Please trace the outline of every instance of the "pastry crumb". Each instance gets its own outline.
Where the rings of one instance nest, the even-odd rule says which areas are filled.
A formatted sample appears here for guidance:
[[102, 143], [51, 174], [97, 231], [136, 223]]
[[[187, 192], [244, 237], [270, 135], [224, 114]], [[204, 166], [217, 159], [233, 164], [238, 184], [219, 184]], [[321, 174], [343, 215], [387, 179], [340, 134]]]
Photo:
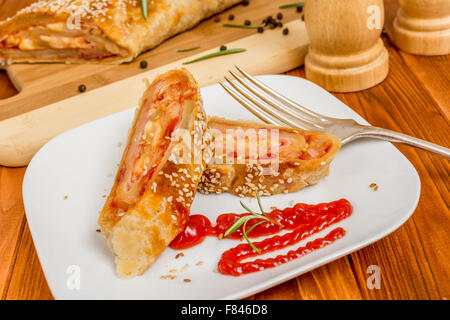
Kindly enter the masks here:
[[187, 279], [182, 280], [185, 282], [191, 282], [191, 279], [185, 278]]
[[68, 199], [68, 195], [65, 195], [64, 198], [64, 200], [67, 200]]
[[372, 183], [369, 185], [370, 189], [371, 187], [373, 191], [377, 191], [379, 188], [379, 187], [376, 183]]
[[184, 253], [181, 252], [179, 253], [175, 256], [175, 259], [177, 259], [184, 256]]
[[198, 261], [196, 264], [196, 266], [199, 266], [203, 264], [205, 262], [201, 261]]
[[181, 270], [181, 272], [182, 272], [186, 271], [189, 267], [189, 264], [186, 264], [186, 266], [185, 264]]
[[100, 229], [96, 229], [96, 232], [101, 232], [101, 230]]
[[117, 147], [120, 147], [118, 148], [122, 147], [122, 142], [118, 142], [117, 145]]
[[159, 278], [164, 279], [172, 279], [170, 280], [176, 279], [176, 276], [172, 275], [163, 275]]

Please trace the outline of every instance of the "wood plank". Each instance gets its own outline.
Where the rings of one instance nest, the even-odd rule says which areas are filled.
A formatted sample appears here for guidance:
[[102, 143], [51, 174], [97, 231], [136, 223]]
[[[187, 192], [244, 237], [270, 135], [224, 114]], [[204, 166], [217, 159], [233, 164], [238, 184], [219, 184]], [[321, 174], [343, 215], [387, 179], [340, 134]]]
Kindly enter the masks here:
[[19, 240], [22, 233], [25, 222], [21, 189], [24, 172], [24, 168], [9, 169], [0, 166], [0, 255], [0, 297], [4, 297], [9, 283], [20, 242]]
[[[19, 241], [25, 222], [21, 192], [21, 188], [24, 171], [24, 168], [16, 169], [8, 169], [0, 166], [0, 257], [2, 257], [0, 260], [0, 297], [3, 298], [6, 296], [6, 292], [13, 269], [15, 260], [20, 242]], [[4, 72], [0, 72], [0, 99], [14, 95], [16, 92], [12, 86]], [[0, 1], [0, 9], [2, 4]]]
[[297, 283], [296, 279], [292, 279], [281, 284], [275, 287], [271, 288], [252, 296], [252, 299], [257, 300], [299, 300], [301, 297], [297, 289]]
[[31, 235], [27, 224], [20, 240], [21, 245], [19, 249], [15, 266], [7, 293], [6, 298], [8, 300], [36, 300], [53, 299], [53, 297], [47, 283], [34, 247]]
[[302, 299], [307, 300], [361, 300], [361, 296], [360, 289], [351, 268], [348, 257], [344, 257], [299, 277], [297, 279], [298, 290]]

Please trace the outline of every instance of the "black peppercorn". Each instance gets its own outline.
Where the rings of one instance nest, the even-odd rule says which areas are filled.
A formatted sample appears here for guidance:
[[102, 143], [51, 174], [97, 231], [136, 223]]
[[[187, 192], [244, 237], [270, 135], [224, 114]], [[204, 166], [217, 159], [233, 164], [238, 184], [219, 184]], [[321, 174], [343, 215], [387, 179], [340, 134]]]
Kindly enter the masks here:
[[241, 3], [245, 6], [248, 6], [249, 4], [249, 0], [245, 0]]
[[278, 24], [278, 27], [282, 28], [283, 27], [283, 23], [282, 22], [278, 22], [277, 26]]
[[275, 29], [276, 28], [278, 24], [275, 22], [271, 22], [269, 28], [271, 29]]
[[248, 26], [251, 25], [251, 21], [249, 20], [245, 20], [244, 24]]
[[86, 85], [82, 84], [78, 86], [78, 91], [81, 93], [85, 92], [87, 88]]
[[260, 26], [257, 28], [258, 33], [263, 33], [264, 32], [264, 28]]
[[277, 14], [277, 19], [279, 20], [283, 19], [283, 15], [281, 12]]
[[283, 35], [288, 35], [289, 31], [289, 30], [290, 29], [287, 28], [283, 29], [283, 33], [282, 31]]
[[304, 21], [305, 21], [305, 17], [306, 16], [302, 15], [301, 20]]
[[303, 5], [299, 5], [299, 7], [298, 5], [296, 9], [297, 11], [298, 12], [302, 12], [303, 10]]
[[220, 51], [224, 51], [228, 49], [227, 48], [225, 45], [221, 45], [220, 47]]
[[146, 60], [142, 60], [140, 63], [140, 68], [143, 69], [144, 69], [148, 67], [148, 64]]
[[234, 16], [235, 18], [234, 14], [230, 14], [228, 17], [228, 20], [231, 20], [229, 21], [234, 20]]
[[214, 22], [220, 22], [221, 18], [218, 16], [217, 15], [214, 19]]

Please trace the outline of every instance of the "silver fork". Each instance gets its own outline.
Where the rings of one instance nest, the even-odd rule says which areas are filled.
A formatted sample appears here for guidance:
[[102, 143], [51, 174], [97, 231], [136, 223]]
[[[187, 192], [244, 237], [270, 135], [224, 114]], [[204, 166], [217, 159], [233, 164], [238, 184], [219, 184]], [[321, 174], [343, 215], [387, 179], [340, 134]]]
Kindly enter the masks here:
[[360, 138], [373, 138], [410, 145], [448, 157], [450, 157], [450, 149], [413, 137], [400, 133], [378, 127], [368, 126], [359, 124], [352, 119], [340, 119], [328, 117], [317, 113], [310, 110], [271, 89], [260, 81], [238, 66], [235, 66], [241, 75], [233, 71], [229, 71], [235, 81], [225, 76], [226, 82], [220, 82], [223, 88], [234, 98], [241, 104], [256, 116], [265, 122], [280, 126], [289, 126], [306, 130], [324, 132], [336, 135], [341, 141], [343, 145]]

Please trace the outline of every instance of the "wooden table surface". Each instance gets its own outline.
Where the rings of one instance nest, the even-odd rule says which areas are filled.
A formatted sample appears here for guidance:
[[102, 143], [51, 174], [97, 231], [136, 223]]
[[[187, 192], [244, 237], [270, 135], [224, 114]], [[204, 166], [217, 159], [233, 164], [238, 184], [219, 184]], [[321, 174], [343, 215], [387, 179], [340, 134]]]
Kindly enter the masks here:
[[[418, 171], [422, 184], [422, 189], [419, 204], [412, 217], [397, 230], [383, 239], [367, 247], [315, 270], [248, 298], [251, 299], [450, 299], [450, 253], [449, 162], [441, 157], [403, 145], [395, 146], [409, 159]], [[450, 56], [425, 57], [409, 55], [396, 49], [387, 36], [383, 36], [390, 55], [390, 71], [386, 80], [378, 86], [361, 92], [335, 95], [373, 125], [395, 130], [446, 146], [450, 145], [449, 132], [450, 96]], [[0, 298], [5, 299], [53, 299], [46, 281], [35, 250], [24, 212], [21, 189], [25, 168], [10, 168], [0, 167]], [[381, 285], [379, 289], [368, 289], [366, 282], [368, 277], [367, 268], [372, 265], [378, 266], [381, 273]], [[0, 71], [0, 100], [16, 93], [5, 73]], [[386, 26], [387, 31], [397, 6], [396, 0], [386, 0]], [[0, 0], [0, 11], [9, 10], [12, 0]], [[299, 68], [287, 74], [304, 77], [304, 68]]]

